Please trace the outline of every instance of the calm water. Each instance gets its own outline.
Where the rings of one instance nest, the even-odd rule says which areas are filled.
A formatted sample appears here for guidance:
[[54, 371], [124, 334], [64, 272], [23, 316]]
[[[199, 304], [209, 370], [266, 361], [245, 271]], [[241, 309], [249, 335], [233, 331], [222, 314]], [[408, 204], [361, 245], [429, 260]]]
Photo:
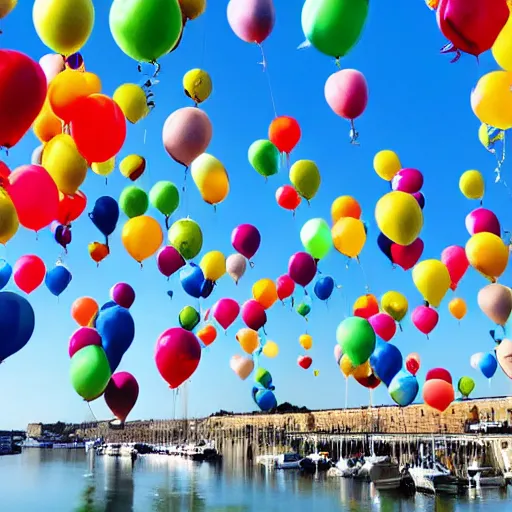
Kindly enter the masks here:
[[436, 498], [419, 495], [409, 498], [376, 491], [369, 485], [340, 478], [307, 477], [292, 471], [269, 472], [259, 467], [246, 467], [237, 460], [226, 458], [222, 465], [212, 465], [208, 463], [197, 463], [167, 456], [153, 456], [139, 457], [132, 468], [131, 461], [106, 457], [94, 457], [78, 451], [28, 449], [22, 455], [0, 457], [0, 511], [5, 512], [150, 512], [184, 511], [227, 512], [316, 511], [434, 512], [498, 511], [508, 510], [512, 503], [512, 491], [489, 490], [478, 494], [474, 491], [464, 498]]

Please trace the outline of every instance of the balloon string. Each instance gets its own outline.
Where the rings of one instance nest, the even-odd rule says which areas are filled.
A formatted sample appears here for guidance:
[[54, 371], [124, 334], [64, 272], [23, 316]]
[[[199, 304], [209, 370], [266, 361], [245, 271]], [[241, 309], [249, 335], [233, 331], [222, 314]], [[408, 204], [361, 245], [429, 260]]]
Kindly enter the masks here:
[[356, 259], [358, 263], [362, 273], [364, 282], [365, 282], [365, 289], [367, 293], [370, 293], [370, 287], [367, 275], [361, 262], [358, 256], [357, 255]]
[[270, 96], [274, 113], [274, 117], [276, 118], [278, 117], [276, 105], [275, 98], [271, 82], [270, 74], [269, 73], [266, 59], [263, 47], [262, 45], [258, 43], [261, 52], [262, 60], [259, 64], [261, 64], [267, 80]]
[[88, 406], [90, 412], [96, 423], [98, 422], [98, 420], [93, 411], [91, 407], [90, 402], [86, 402]]

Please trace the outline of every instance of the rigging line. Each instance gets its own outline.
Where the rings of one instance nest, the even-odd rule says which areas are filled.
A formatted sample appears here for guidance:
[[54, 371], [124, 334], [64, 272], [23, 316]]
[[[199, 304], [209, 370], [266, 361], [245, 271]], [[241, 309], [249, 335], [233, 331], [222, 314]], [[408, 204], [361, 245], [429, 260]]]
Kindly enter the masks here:
[[262, 44], [258, 44], [261, 52], [262, 60], [263, 61], [259, 63], [262, 65], [263, 71], [265, 73], [269, 90], [272, 106], [274, 113], [275, 118], [278, 117], [275, 98], [272, 86], [271, 79], [266, 59], [264, 50]]

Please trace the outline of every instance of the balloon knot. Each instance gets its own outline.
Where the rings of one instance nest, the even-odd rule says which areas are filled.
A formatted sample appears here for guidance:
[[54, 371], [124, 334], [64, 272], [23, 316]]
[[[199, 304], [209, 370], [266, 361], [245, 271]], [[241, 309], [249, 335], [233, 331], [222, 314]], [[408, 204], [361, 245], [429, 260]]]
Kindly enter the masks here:
[[255, 266], [254, 262], [253, 261], [249, 261], [249, 264], [250, 268], [254, 268]]
[[460, 59], [462, 55], [461, 51], [451, 43], [447, 44], [441, 48], [440, 52], [441, 54], [445, 54], [454, 53], [455, 55], [451, 61], [449, 62], [451, 63], [455, 63], [460, 60]]
[[426, 307], [430, 307], [430, 305], [428, 301], [426, 300], [424, 300], [424, 306]]

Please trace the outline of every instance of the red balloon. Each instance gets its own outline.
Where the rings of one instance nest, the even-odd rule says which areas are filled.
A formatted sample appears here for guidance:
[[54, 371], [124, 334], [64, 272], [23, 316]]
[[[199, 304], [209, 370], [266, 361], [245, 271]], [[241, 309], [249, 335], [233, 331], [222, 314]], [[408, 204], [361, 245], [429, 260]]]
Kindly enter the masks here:
[[427, 381], [430, 380], [441, 380], [445, 381], [450, 384], [453, 384], [452, 377], [449, 371], [445, 369], [441, 368], [433, 368], [427, 372], [425, 380]]
[[278, 149], [281, 152], [289, 154], [295, 147], [298, 143], [301, 137], [301, 130], [299, 124], [294, 118], [287, 116], [281, 116], [274, 119], [270, 124], [268, 133], [269, 139]]
[[158, 370], [163, 378], [169, 385], [171, 389], [175, 389], [192, 376], [199, 364], [201, 356], [201, 347], [199, 342], [193, 333], [182, 328], [171, 328], [162, 333], [158, 339], [156, 347], [155, 360]]
[[8, 193], [12, 200], [17, 212], [20, 224], [26, 228], [31, 230], [38, 231], [47, 226], [56, 218], [59, 204], [59, 192], [55, 183], [51, 176], [43, 167], [35, 165], [29, 165], [20, 167], [11, 173], [9, 177]]
[[424, 249], [424, 243], [419, 237], [411, 244], [406, 246], [402, 246], [395, 243], [391, 245], [391, 249], [392, 262], [398, 265], [406, 271], [412, 268], [419, 261]]
[[425, 382], [423, 389], [423, 398], [425, 403], [431, 407], [441, 412], [445, 411], [455, 399], [455, 395], [453, 385], [441, 379], [433, 379]]
[[405, 363], [406, 367], [406, 368], [413, 376], [416, 375], [420, 368], [420, 356], [416, 353], [412, 353], [407, 356]]
[[241, 309], [242, 318], [247, 327], [256, 331], [257, 331], [265, 325], [267, 321], [266, 311], [260, 303], [253, 299], [250, 299], [244, 303]]
[[25, 54], [11, 50], [0, 50], [0, 147], [10, 148], [17, 144], [29, 129], [43, 107], [47, 92], [47, 84], [46, 77], [40, 65]]
[[79, 151], [87, 162], [105, 162], [116, 155], [122, 149], [126, 136], [126, 119], [120, 107], [110, 98], [101, 94], [93, 94], [87, 97], [77, 100], [71, 123], [71, 134]]
[[85, 210], [87, 203], [87, 199], [84, 193], [79, 191], [73, 195], [69, 195], [59, 192], [59, 202], [56, 220], [61, 224], [65, 226], [78, 219]]
[[14, 281], [19, 288], [26, 293], [29, 294], [42, 284], [46, 273], [46, 268], [44, 262], [36, 255], [26, 255], [19, 258], [14, 267], [13, 272]]
[[373, 389], [377, 388], [380, 384], [381, 383], [380, 378], [379, 380], [373, 372], [368, 376], [362, 377], [354, 375], [355, 380], [361, 385], [366, 388], [369, 389]]
[[136, 403], [139, 393], [139, 386], [134, 376], [127, 372], [119, 372], [112, 375], [104, 394], [105, 402], [115, 416], [119, 421], [124, 422]]
[[447, 268], [449, 272], [451, 280], [450, 289], [455, 290], [459, 282], [466, 272], [469, 267], [469, 262], [467, 258], [465, 248], [458, 246], [450, 246], [443, 250], [441, 256], [441, 260]]
[[290, 297], [294, 293], [295, 289], [295, 282], [291, 278], [291, 277], [286, 274], [281, 276], [276, 280], [277, 294], [280, 300], [282, 301]]
[[0, 187], [7, 188], [9, 184], [8, 177], [9, 179], [10, 172], [11, 172], [9, 168], [4, 162], [0, 161]]
[[439, 320], [439, 315], [436, 310], [430, 307], [426, 306], [417, 306], [412, 313], [412, 321], [415, 326], [419, 331], [428, 336], [433, 330], [436, 326]]
[[278, 188], [276, 192], [276, 200], [279, 206], [284, 209], [293, 211], [300, 205], [301, 201], [301, 197], [293, 186], [289, 185], [285, 185]]
[[297, 361], [299, 366], [303, 368], [303, 369], [307, 369], [311, 366], [312, 362], [312, 358], [309, 356], [299, 356]]

